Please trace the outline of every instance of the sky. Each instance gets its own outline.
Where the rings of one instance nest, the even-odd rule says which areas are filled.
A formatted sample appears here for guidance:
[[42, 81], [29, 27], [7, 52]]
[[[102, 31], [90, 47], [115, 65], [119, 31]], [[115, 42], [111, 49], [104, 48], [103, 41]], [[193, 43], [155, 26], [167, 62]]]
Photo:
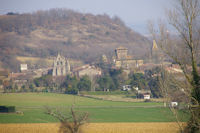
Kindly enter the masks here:
[[0, 0], [0, 14], [2, 15], [7, 13], [8, 12], [26, 13], [30, 13], [39, 10], [47, 10], [53, 8], [63, 8], [72, 9], [83, 13], [102, 14], [106, 13], [107, 14], [111, 16], [117, 16], [121, 18], [125, 23], [125, 24], [141, 34], [147, 34], [147, 29], [146, 25], [149, 20], [156, 21], [160, 19], [165, 19], [166, 14], [166, 10], [171, 8], [172, 6], [172, 2], [175, 0]]

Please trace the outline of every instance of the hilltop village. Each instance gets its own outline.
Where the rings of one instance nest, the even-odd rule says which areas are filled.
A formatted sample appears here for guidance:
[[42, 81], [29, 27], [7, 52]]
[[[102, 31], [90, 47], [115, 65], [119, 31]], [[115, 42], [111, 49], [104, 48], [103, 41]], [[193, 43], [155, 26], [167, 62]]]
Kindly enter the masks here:
[[29, 69], [28, 64], [20, 64], [20, 72], [16, 73], [10, 73], [4, 70], [1, 70], [1, 74], [2, 84], [0, 87], [2, 92], [7, 92], [34, 91], [59, 92], [66, 93], [75, 94], [79, 93], [83, 91], [106, 91], [106, 92], [119, 90], [120, 91], [130, 91], [137, 92], [137, 97], [141, 97], [145, 98], [150, 99], [150, 97], [160, 97], [161, 95], [159, 91], [158, 86], [150, 86], [147, 77], [151, 80], [158, 76], [161, 71], [161, 67], [170, 73], [181, 74], [182, 72], [178, 65], [172, 64], [168, 58], [160, 51], [155, 41], [153, 41], [151, 49], [151, 53], [147, 62], [142, 59], [135, 59], [133, 56], [129, 55], [129, 50], [125, 47], [121, 46], [115, 49], [113, 57], [107, 57], [103, 52], [101, 58], [96, 62], [89, 64], [85, 64], [74, 66], [72, 66], [68, 58], [63, 56], [59, 52], [53, 59], [52, 67], [47, 67], [35, 69]]

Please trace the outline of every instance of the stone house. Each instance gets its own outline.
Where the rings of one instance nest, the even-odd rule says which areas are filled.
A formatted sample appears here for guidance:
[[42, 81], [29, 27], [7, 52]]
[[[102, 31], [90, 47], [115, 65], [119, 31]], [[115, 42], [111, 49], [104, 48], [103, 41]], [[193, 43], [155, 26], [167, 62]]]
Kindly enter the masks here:
[[81, 77], [85, 75], [86, 75], [90, 77], [101, 76], [102, 73], [100, 68], [98, 68], [92, 65], [86, 64], [88, 65], [86, 65], [79, 67], [73, 69], [73, 74], [77, 76], [77, 77]]

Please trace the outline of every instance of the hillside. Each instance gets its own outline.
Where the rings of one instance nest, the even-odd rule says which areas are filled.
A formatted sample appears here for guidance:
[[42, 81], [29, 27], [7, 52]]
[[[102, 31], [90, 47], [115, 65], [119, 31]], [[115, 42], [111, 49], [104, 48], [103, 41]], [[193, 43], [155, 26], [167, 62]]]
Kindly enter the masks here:
[[129, 48], [129, 53], [134, 55], [135, 58], [144, 58], [149, 51], [150, 42], [146, 38], [130, 29], [117, 17], [112, 18], [105, 14], [101, 15], [83, 14], [69, 10], [63, 9], [53, 9], [46, 11], [40, 11], [33, 13], [29, 14], [11, 15], [4, 15], [0, 16], [0, 67], [9, 68], [16, 71], [18, 62], [15, 57], [18, 56], [43, 57], [43, 58], [48, 57], [55, 56], [57, 52], [61, 52], [65, 56], [69, 58], [78, 59], [82, 60], [85, 62], [91, 62], [96, 60], [100, 55], [104, 54], [112, 56], [114, 49], [119, 46], [124, 46]]

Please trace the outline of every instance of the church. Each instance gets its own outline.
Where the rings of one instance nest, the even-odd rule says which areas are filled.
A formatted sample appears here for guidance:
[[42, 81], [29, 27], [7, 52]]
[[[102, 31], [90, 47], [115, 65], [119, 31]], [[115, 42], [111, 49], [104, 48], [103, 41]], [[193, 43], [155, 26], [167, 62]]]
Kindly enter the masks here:
[[68, 60], [64, 57], [62, 56], [58, 53], [57, 57], [54, 59], [53, 67], [52, 76], [64, 76], [68, 74], [70, 74], [70, 64]]

